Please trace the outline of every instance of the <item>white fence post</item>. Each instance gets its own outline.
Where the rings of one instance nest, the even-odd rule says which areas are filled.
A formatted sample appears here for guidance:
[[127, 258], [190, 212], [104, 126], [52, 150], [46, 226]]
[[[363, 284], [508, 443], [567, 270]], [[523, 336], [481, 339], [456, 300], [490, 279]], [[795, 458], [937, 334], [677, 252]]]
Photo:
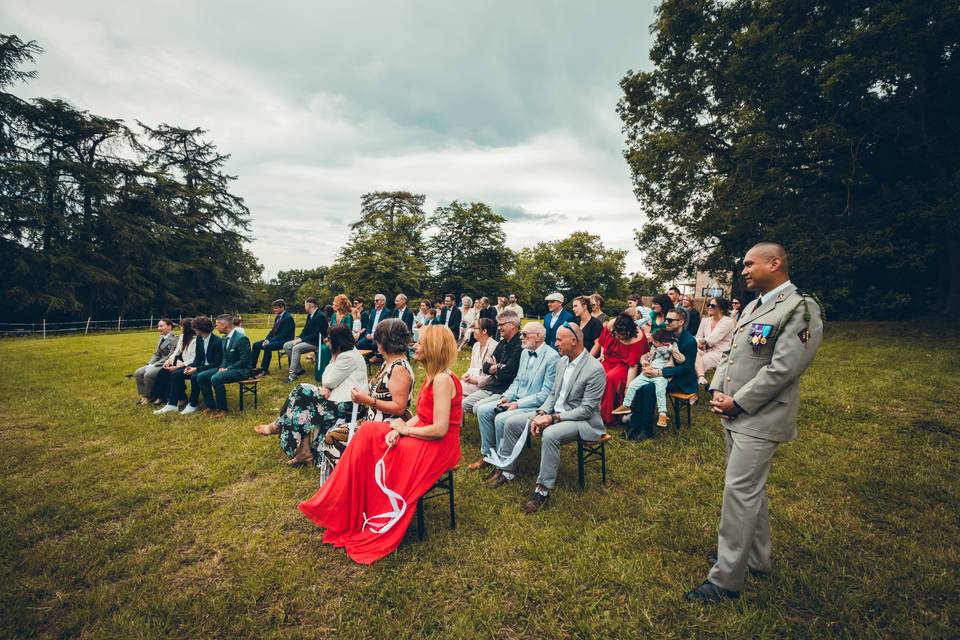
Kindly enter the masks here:
[[43, 339], [46, 339], [46, 320], [44, 317], [43, 322]]
[[121, 331], [121, 326], [122, 316], [118, 316], [118, 333], [122, 332]]
[[85, 335], [88, 335], [90, 325], [92, 317], [88, 317], [85, 330]]
[[152, 328], [154, 323], [153, 322], [153, 315], [151, 314], [150, 318], [150, 322], [149, 327]]

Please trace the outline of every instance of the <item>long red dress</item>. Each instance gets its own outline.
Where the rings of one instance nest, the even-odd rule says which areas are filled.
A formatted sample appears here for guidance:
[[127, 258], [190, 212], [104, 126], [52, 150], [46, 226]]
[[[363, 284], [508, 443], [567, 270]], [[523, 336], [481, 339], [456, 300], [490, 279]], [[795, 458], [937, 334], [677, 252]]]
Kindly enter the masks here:
[[639, 340], [630, 345], [625, 344], [613, 335], [605, 326], [597, 340], [603, 350], [604, 358], [602, 365], [606, 374], [606, 385], [600, 407], [602, 420], [607, 426], [614, 423], [613, 409], [620, 405], [625, 391], [628, 372], [629, 368], [638, 363], [641, 356], [647, 352], [649, 347], [645, 336], [641, 332]]
[[[455, 385], [455, 394], [451, 401], [450, 425], [445, 437], [435, 440], [423, 440], [412, 437], [402, 437], [389, 453], [384, 437], [392, 429], [386, 422], [366, 422], [361, 425], [350, 442], [331, 476], [312, 498], [299, 504], [300, 510], [318, 526], [326, 528], [322, 542], [345, 548], [347, 555], [357, 563], [370, 564], [386, 556], [400, 545], [415, 511], [417, 502], [443, 474], [458, 464], [460, 457], [460, 430], [462, 422], [462, 390], [459, 379], [450, 373]], [[385, 454], [382, 481], [388, 489], [402, 496], [407, 505], [405, 513], [386, 531], [375, 533], [386, 522], [383, 518], [365, 524], [365, 518], [391, 512], [394, 506], [378, 484], [375, 477], [376, 464]], [[433, 423], [433, 385], [429, 383], [421, 389], [417, 405], [418, 427]]]

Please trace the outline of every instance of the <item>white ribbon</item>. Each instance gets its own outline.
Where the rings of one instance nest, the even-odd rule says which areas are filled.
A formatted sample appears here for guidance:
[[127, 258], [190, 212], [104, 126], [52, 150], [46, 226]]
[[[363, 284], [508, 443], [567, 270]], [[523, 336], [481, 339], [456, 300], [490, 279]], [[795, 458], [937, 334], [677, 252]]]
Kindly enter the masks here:
[[[407, 503], [401, 495], [388, 488], [385, 483], [385, 464], [384, 460], [390, 449], [389, 447], [375, 465], [374, 478], [381, 491], [387, 496], [391, 506], [391, 510], [374, 516], [367, 517], [366, 512], [363, 512], [364, 520], [361, 530], [370, 526], [370, 531], [375, 534], [381, 534], [390, 530], [403, 516], [407, 508]], [[373, 525], [372, 520], [386, 519], [387, 521], [378, 528]]]
[[525, 423], [523, 431], [514, 446], [509, 456], [505, 459], [501, 459], [497, 451], [491, 449], [484, 458], [486, 462], [502, 469], [512, 464], [519, 456], [522, 452], [527, 440], [531, 421], [529, 420]]

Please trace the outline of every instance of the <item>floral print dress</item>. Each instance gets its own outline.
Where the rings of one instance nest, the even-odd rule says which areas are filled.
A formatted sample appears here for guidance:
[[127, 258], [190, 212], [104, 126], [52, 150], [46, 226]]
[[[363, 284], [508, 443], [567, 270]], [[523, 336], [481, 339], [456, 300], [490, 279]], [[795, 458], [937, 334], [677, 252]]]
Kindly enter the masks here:
[[332, 402], [321, 396], [321, 386], [304, 383], [296, 386], [290, 393], [282, 408], [276, 422], [280, 428], [279, 439], [280, 447], [288, 457], [293, 458], [303, 438], [312, 433], [310, 448], [315, 461], [319, 461], [319, 446], [325, 433], [339, 421], [350, 418], [353, 402]]

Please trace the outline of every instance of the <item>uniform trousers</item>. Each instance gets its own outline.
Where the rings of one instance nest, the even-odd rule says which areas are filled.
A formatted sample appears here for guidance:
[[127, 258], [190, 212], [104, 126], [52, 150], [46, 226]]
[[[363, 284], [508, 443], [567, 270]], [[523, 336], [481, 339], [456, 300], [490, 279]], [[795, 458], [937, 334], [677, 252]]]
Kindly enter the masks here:
[[708, 573], [708, 580], [725, 589], [733, 591], [742, 591], [747, 567], [762, 571], [768, 571], [770, 567], [771, 543], [768, 504], [765, 485], [770, 470], [773, 457], [779, 443], [728, 430], [724, 431], [727, 460], [722, 508], [718, 538], [718, 560]]

